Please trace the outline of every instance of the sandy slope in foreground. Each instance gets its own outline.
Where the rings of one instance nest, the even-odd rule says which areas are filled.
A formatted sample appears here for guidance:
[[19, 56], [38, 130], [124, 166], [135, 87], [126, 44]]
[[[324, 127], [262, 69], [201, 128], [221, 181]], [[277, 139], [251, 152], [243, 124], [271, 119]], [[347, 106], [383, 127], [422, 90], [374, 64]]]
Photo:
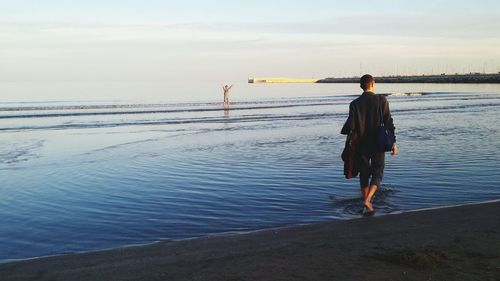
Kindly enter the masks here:
[[489, 203], [345, 221], [339, 221], [238, 235], [221, 237], [210, 237], [178, 242], [170, 242], [98, 252], [54, 257], [0, 264], [0, 280], [204, 280], [378, 280], [500, 280], [500, 202]]

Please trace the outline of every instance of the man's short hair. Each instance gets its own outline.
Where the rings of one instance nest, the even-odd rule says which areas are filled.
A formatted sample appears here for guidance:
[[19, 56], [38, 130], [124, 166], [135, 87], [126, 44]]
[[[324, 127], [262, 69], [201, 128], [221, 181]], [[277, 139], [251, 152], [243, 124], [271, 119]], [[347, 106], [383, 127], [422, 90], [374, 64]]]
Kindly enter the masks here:
[[367, 90], [369, 88], [370, 84], [375, 82], [375, 80], [372, 75], [367, 74], [363, 76], [362, 76], [360, 80], [360, 86], [363, 90]]

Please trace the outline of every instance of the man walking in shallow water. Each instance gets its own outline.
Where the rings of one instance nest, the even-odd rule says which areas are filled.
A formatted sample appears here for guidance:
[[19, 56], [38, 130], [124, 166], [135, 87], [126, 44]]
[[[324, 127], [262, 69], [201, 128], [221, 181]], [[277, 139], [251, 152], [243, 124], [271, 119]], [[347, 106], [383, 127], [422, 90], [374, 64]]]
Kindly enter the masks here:
[[[374, 213], [374, 209], [372, 203], [372, 199], [381, 183], [385, 165], [385, 153], [378, 150], [376, 145], [377, 137], [377, 128], [381, 123], [385, 124], [386, 128], [394, 133], [395, 129], [389, 108], [389, 104], [385, 96], [375, 95], [375, 80], [372, 76], [367, 74], [360, 78], [360, 86], [364, 92], [360, 97], [351, 102], [349, 110], [349, 116], [341, 132], [343, 134], [356, 133], [359, 138], [355, 162], [360, 172], [360, 186], [363, 197], [364, 213], [369, 215]], [[398, 149], [395, 143], [390, 154], [396, 156]], [[380, 120], [382, 115], [384, 120]], [[382, 109], [382, 114], [379, 113]]]

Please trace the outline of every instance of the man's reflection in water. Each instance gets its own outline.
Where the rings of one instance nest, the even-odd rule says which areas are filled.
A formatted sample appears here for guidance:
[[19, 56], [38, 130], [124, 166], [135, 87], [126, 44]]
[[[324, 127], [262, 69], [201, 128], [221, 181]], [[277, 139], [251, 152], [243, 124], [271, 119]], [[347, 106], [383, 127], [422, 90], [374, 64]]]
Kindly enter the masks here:
[[223, 122], [224, 124], [224, 129], [227, 129], [229, 127], [230, 121], [230, 112], [229, 107], [225, 106], [224, 109], [224, 117], [225, 121]]

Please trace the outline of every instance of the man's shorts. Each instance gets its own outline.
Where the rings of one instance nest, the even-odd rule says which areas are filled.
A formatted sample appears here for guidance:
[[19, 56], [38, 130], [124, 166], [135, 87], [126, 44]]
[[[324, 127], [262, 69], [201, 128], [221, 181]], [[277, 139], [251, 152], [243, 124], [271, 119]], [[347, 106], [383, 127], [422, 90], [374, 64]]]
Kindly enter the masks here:
[[373, 152], [375, 153], [361, 154], [359, 158], [358, 165], [360, 172], [360, 184], [361, 188], [369, 187], [367, 186], [371, 185], [377, 185], [379, 188], [383, 177], [384, 170], [385, 164], [385, 152]]

